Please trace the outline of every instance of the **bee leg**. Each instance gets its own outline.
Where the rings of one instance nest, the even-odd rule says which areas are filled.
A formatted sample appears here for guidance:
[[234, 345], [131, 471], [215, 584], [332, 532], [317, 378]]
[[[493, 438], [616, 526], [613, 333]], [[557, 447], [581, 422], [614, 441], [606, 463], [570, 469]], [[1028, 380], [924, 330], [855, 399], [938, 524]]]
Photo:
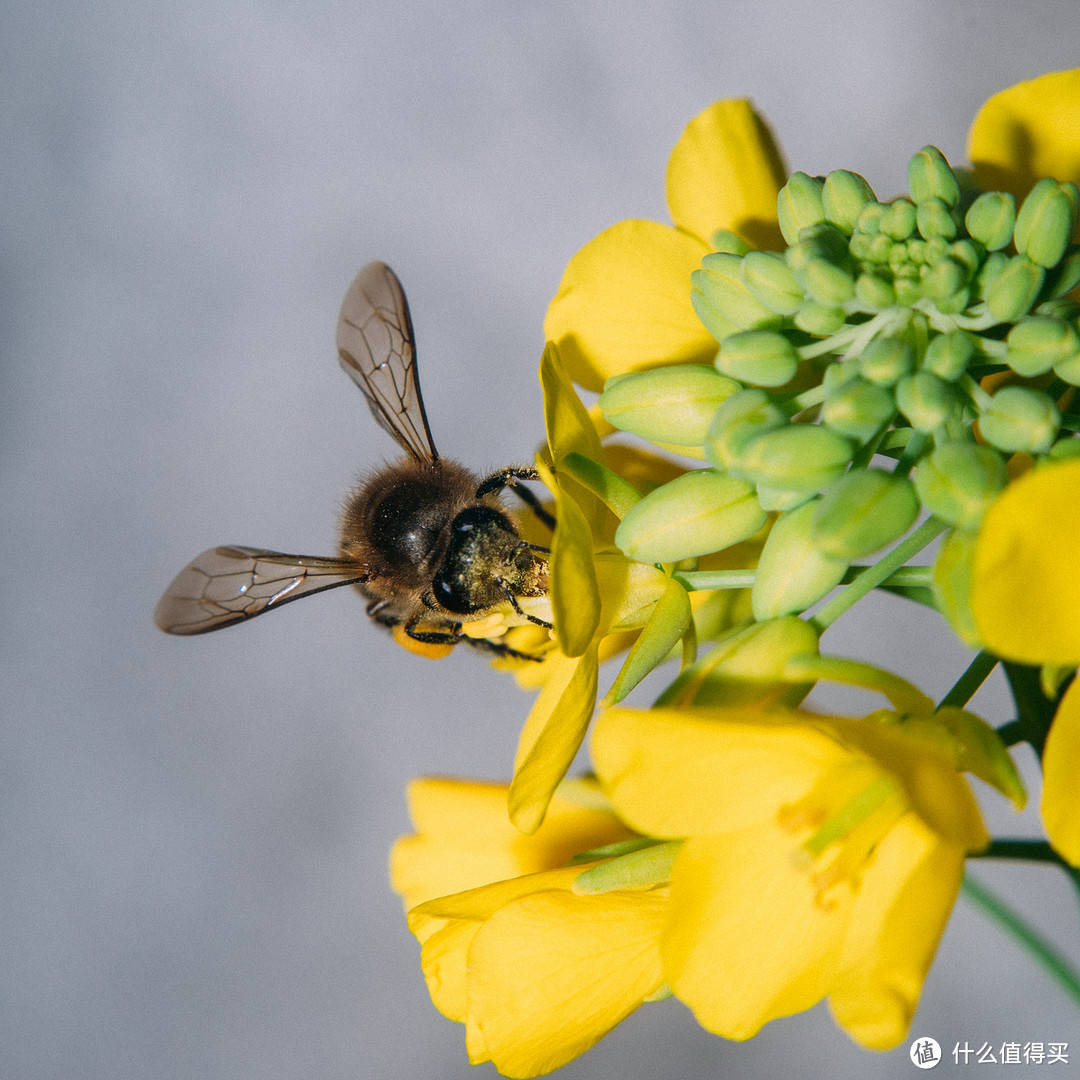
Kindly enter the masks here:
[[538, 662], [543, 660], [542, 656], [525, 653], [514, 649], [496, 640], [463, 636], [463, 640], [470, 646], [480, 651], [494, 654], [501, 657]]
[[401, 621], [399, 617], [386, 613], [385, 610], [390, 604], [391, 601], [384, 599], [370, 601], [366, 607], [366, 614], [381, 625], [390, 626], [396, 625]]
[[535, 468], [520, 466], [507, 466], [481, 482], [477, 489], [476, 497], [481, 498], [488, 494], [496, 493], [508, 487], [529, 507], [537, 518], [550, 529], [555, 529], [555, 519], [541, 503], [534, 493], [520, 484], [522, 480], [534, 481], [541, 479]]
[[516, 596], [511, 590], [508, 584], [504, 581], [500, 579], [498, 583], [503, 590], [509, 602], [516, 613], [530, 622], [549, 630], [553, 630], [553, 624], [523, 611], [519, 604]]
[[457, 644], [462, 638], [460, 623], [448, 623], [448, 629], [444, 631], [416, 629], [423, 613], [417, 612], [404, 623], [403, 629], [406, 635], [414, 640], [427, 644], [448, 645]]

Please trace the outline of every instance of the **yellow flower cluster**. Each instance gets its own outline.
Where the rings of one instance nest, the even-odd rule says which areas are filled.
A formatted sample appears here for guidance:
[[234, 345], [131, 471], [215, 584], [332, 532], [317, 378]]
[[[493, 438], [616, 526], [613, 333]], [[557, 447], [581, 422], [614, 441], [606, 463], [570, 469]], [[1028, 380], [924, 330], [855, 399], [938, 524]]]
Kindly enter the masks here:
[[[862, 1046], [886, 1050], [904, 1039], [970, 856], [991, 843], [965, 773], [978, 775], [1020, 805], [1024, 794], [1006, 747], [987, 724], [949, 702], [940, 707], [893, 673], [818, 652], [819, 624], [796, 613], [751, 611], [748, 589], [772, 520], [725, 502], [726, 542], [690, 568], [717, 584], [692, 586], [682, 564], [631, 558], [615, 541], [618, 523], [651, 489], [681, 477], [673, 462], [610, 441], [611, 427], [583, 406], [573, 384], [595, 392], [626, 374], [675, 363], [710, 366], [719, 348], [690, 305], [690, 275], [726, 234], [759, 250], [782, 247], [776, 201], [787, 175], [772, 135], [747, 101], [721, 101], [692, 120], [670, 158], [666, 192], [674, 226], [626, 220], [600, 234], [571, 259], [547, 316], [542, 372], [548, 447], [537, 463], [556, 499], [550, 595], [556, 639], [542, 663], [515, 667], [519, 681], [540, 691], [523, 731], [510, 786], [453, 780], [417, 780], [410, 792], [415, 834], [397, 842], [391, 863], [433, 1001], [446, 1016], [464, 1024], [470, 1062], [490, 1061], [507, 1077], [529, 1077], [552, 1071], [583, 1052], [644, 1002], [676, 995], [708, 1030], [729, 1039], [749, 1039], [767, 1022], [827, 1000], [837, 1023]], [[952, 531], [938, 560], [935, 601], [966, 641], [1004, 660], [1042, 668], [1046, 700], [1053, 703], [1080, 663], [1080, 459], [1039, 465], [1017, 453], [1007, 483], [976, 526]], [[985, 104], [971, 130], [968, 156], [979, 180], [1022, 197], [1042, 175], [1080, 181], [1080, 70], [1055, 74], [1004, 91]], [[1044, 746], [1043, 817], [1052, 846], [1066, 862], [1080, 866], [1080, 692], [1075, 681], [1060, 697]], [[865, 717], [821, 716], [798, 707], [817, 679], [845, 681], [882, 693], [891, 707]], [[618, 704], [645, 674], [670, 656], [683, 658], [681, 673], [650, 710]], [[602, 661], [625, 652], [621, 670], [602, 699], [591, 742], [594, 777], [564, 780], [594, 716]], [[719, 642], [699, 658], [698, 642]]]

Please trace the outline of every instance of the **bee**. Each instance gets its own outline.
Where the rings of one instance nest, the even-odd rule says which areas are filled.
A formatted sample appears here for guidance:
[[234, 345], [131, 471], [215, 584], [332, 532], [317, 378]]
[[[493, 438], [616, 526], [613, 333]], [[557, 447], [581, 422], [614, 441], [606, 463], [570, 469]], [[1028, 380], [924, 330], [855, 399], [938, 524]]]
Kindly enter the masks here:
[[547, 596], [549, 549], [524, 541], [498, 497], [503, 488], [512, 490], [551, 529], [555, 521], [523, 482], [540, 479], [534, 468], [509, 466], [483, 478], [436, 452], [421, 394], [410, 313], [401, 284], [388, 265], [372, 261], [359, 272], [344, 296], [335, 336], [341, 365], [364, 395], [377, 423], [397, 441], [405, 457], [370, 473], [344, 501], [337, 558], [307, 557], [242, 546], [222, 546], [206, 550], [180, 571], [161, 598], [153, 614], [158, 628], [175, 635], [201, 634], [239, 623], [298, 599], [351, 584], [367, 599], [367, 615], [392, 632], [399, 643], [422, 656], [441, 657], [461, 640], [497, 655], [536, 659], [490, 637], [465, 635], [463, 624], [478, 621], [506, 602], [522, 620], [550, 629], [551, 623], [522, 609], [520, 599]]

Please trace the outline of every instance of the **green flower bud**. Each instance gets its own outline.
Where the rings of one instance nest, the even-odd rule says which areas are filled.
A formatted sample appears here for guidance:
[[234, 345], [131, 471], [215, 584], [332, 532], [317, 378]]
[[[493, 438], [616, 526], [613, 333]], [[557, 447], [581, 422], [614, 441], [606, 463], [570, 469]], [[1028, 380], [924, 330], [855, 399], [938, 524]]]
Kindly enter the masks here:
[[975, 352], [975, 344], [971, 335], [964, 330], [956, 330], [933, 337], [928, 346], [922, 364], [923, 370], [930, 372], [948, 382], [953, 382], [965, 372]]
[[1066, 358], [1056, 361], [1053, 366], [1055, 374], [1065, 382], [1073, 386], [1080, 386], [1080, 350], [1076, 350]]
[[895, 415], [895, 403], [892, 395], [886, 388], [858, 379], [854, 379], [843, 384], [827, 394], [822, 406], [822, 421], [830, 428], [861, 443], [866, 442]]
[[1016, 219], [1015, 200], [1012, 194], [994, 191], [984, 193], [977, 197], [969, 208], [965, 217], [965, 226], [970, 236], [980, 242], [990, 251], [996, 251], [1006, 247], [1011, 242]]
[[816, 542], [812, 525], [818, 502], [813, 501], [782, 513], [771, 529], [759, 559], [751, 599], [753, 617], [759, 621], [805, 610], [830, 592], [842, 579], [850, 562], [824, 553]]
[[989, 286], [1009, 263], [1010, 259], [1004, 252], [996, 251], [989, 253], [978, 273], [974, 283], [976, 296], [980, 299], [985, 300]]
[[715, 362], [718, 369], [729, 376], [748, 384], [771, 387], [785, 385], [794, 375], [799, 365], [799, 358], [795, 348], [785, 336], [774, 331], [764, 330], [754, 330], [740, 333], [725, 339]]
[[716, 306], [707, 299], [700, 289], [692, 286], [695, 272], [690, 275], [692, 285], [690, 298], [692, 307], [699, 320], [705, 328], [718, 342], [733, 334], [739, 332], [740, 328], [720, 312]]
[[754, 483], [775, 489], [812, 492], [823, 490], [842, 474], [854, 452], [852, 443], [829, 428], [815, 424], [790, 424], [761, 435], [746, 444], [738, 460], [731, 467], [731, 472]]
[[906, 376], [897, 383], [895, 393], [897, 407], [909, 421], [915, 430], [930, 433], [937, 431], [958, 411], [959, 406], [954, 387], [929, 371], [922, 370]]
[[820, 258], [811, 260], [795, 272], [796, 279], [810, 297], [823, 306], [836, 308], [840, 307], [854, 296], [854, 282], [850, 274], [840, 266]]
[[892, 386], [915, 368], [915, 356], [913, 348], [908, 342], [890, 338], [876, 338], [863, 352], [858, 359], [861, 374], [870, 382], [883, 386]]
[[907, 531], [917, 518], [919, 506], [914, 487], [907, 478], [877, 469], [852, 469], [827, 490], [815, 507], [812, 531], [813, 540], [824, 554], [849, 563], [870, 554], [895, 541]]
[[875, 199], [873, 190], [864, 178], [858, 174], [845, 170], [836, 170], [828, 174], [824, 181], [822, 192], [822, 202], [826, 219], [848, 235], [853, 233], [863, 208]]
[[919, 280], [904, 276], [898, 276], [893, 285], [896, 289], [898, 306], [911, 307], [922, 298]]
[[861, 273], [855, 281], [855, 294], [862, 306], [871, 311], [880, 311], [893, 306], [896, 302], [896, 291], [891, 281], [878, 273]]
[[761, 389], [745, 389], [735, 393], [718, 408], [706, 434], [704, 449], [707, 458], [715, 467], [723, 469], [740, 460], [746, 446], [761, 434], [783, 427], [788, 423], [787, 414]]
[[1044, 392], [1027, 387], [1005, 386], [995, 393], [988, 407], [979, 417], [979, 429], [984, 441], [1007, 453], [1022, 451], [1038, 454], [1045, 453], [1055, 441], [1060, 423], [1060, 414], [1053, 400]]
[[977, 274], [983, 263], [986, 253], [982, 246], [971, 240], [958, 240], [949, 245], [945, 252], [945, 256], [965, 267], [967, 271], [967, 280], [971, 279]]
[[909, 201], [902, 198], [898, 198], [890, 203], [879, 221], [879, 231], [897, 241], [908, 239], [915, 231], [917, 222], [915, 206]]
[[965, 267], [949, 258], [944, 258], [928, 267], [921, 279], [921, 288], [924, 295], [939, 305], [965, 288], [969, 275]]
[[856, 232], [871, 236], [879, 234], [881, 220], [888, 208], [888, 204], [873, 201], [867, 203], [861, 210], [856, 223]]
[[954, 173], [944, 156], [938, 148], [928, 145], [915, 154], [909, 161], [907, 173], [909, 191], [915, 203], [922, 204], [934, 198], [939, 199], [950, 207], [956, 206], [960, 199], [960, 186]]
[[775, 488], [762, 484], [756, 486], [757, 498], [759, 503], [763, 509], [769, 512], [782, 512], [794, 509], [814, 497], [814, 492], [803, 490], [791, 490], [783, 488]]
[[1062, 259], [1052, 268], [1047, 271], [1045, 284], [1042, 295], [1051, 300], [1062, 298], [1080, 283], [1080, 247], [1071, 244]]
[[940, 546], [933, 570], [933, 590], [936, 606], [944, 615], [959, 638], [971, 648], [980, 648], [980, 643], [971, 610], [971, 589], [976, 533], [968, 530], [954, 530], [946, 535]]
[[849, 249], [851, 256], [864, 264], [875, 266], [888, 266], [895, 242], [883, 234], [868, 235], [857, 233], [851, 238]]
[[1000, 453], [990, 447], [974, 443], [960, 442], [940, 445], [918, 465], [914, 477], [915, 489], [924, 508], [950, 525], [973, 528], [977, 527], [986, 509], [1007, 482], [1005, 463]]
[[740, 273], [744, 285], [759, 302], [771, 310], [781, 315], [792, 316], [803, 302], [804, 296], [783, 256], [776, 252], [752, 251], [743, 258]]
[[932, 198], [917, 205], [916, 219], [918, 231], [924, 238], [929, 239], [939, 237], [950, 240], [956, 237], [958, 229], [957, 223], [945, 202], [937, 198]]
[[743, 282], [741, 276], [741, 257], [728, 253], [711, 253], [703, 258], [701, 269], [691, 274], [692, 300], [694, 292], [699, 292], [709, 305], [740, 329], [772, 328], [783, 325], [784, 319], [755, 298]]
[[1025, 199], [1018, 214], [1013, 236], [1017, 251], [1043, 267], [1052, 267], [1062, 258], [1076, 228], [1076, 185], [1062, 184], [1051, 178], [1044, 178], [1038, 182]]
[[986, 304], [992, 316], [1000, 322], [1013, 322], [1028, 313], [1042, 286], [1046, 271], [1021, 253], [1008, 260], [1007, 264], [986, 285]]
[[688, 446], [702, 445], [717, 408], [740, 388], [738, 383], [720, 374], [712, 367], [693, 365], [679, 365], [623, 375], [608, 382], [598, 401], [603, 417], [616, 427], [655, 442]]
[[1047, 458], [1057, 461], [1069, 460], [1080, 456], [1080, 439], [1074, 435], [1070, 435], [1057, 440], [1048, 452]]
[[713, 251], [718, 252], [735, 254], [741, 257], [753, 250], [750, 244], [731, 230], [725, 229], [718, 229], [709, 238]]
[[832, 224], [820, 223], [804, 230], [800, 235], [800, 239], [785, 251], [784, 258], [798, 280], [799, 273], [807, 265], [816, 260], [822, 260], [844, 266], [849, 260], [849, 247], [847, 238]]
[[1060, 319], [1038, 316], [1024, 318], [1012, 328], [1006, 339], [1008, 350], [1005, 358], [1010, 367], [1021, 376], [1030, 377], [1043, 374], [1056, 365], [1067, 363], [1080, 349], [1080, 339], [1071, 325]]
[[778, 194], [778, 216], [780, 228], [786, 242], [791, 245], [798, 241], [801, 230], [825, 220], [825, 213], [822, 200], [823, 182], [802, 172], [795, 172]]
[[648, 494], [628, 511], [616, 531], [615, 543], [629, 558], [648, 563], [673, 562], [725, 549], [753, 535], [766, 523], [767, 515], [758, 504], [752, 489], [747, 483], [711, 470], [699, 470], [684, 474]]
[[792, 319], [798, 329], [817, 337], [827, 337], [841, 329], [845, 322], [845, 313], [842, 308], [828, 307], [813, 300], [807, 300]]

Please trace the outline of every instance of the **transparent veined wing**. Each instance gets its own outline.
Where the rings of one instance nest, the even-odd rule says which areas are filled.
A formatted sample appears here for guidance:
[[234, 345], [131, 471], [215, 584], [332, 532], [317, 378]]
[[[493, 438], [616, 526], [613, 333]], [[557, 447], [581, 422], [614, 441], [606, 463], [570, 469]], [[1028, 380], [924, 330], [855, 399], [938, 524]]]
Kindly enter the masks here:
[[191, 635], [212, 631], [250, 618], [294, 600], [326, 590], [369, 580], [364, 567], [351, 560], [300, 556], [241, 546], [222, 546], [205, 551], [179, 572], [160, 599], [154, 611], [155, 624], [170, 634]]
[[382, 262], [371, 262], [360, 271], [345, 294], [337, 326], [336, 339], [341, 365], [363, 392], [378, 423], [393, 436], [406, 452], [418, 460], [434, 462], [438, 457], [430, 432], [420, 390], [412, 325], [407, 302], [401, 284], [391, 269]]

